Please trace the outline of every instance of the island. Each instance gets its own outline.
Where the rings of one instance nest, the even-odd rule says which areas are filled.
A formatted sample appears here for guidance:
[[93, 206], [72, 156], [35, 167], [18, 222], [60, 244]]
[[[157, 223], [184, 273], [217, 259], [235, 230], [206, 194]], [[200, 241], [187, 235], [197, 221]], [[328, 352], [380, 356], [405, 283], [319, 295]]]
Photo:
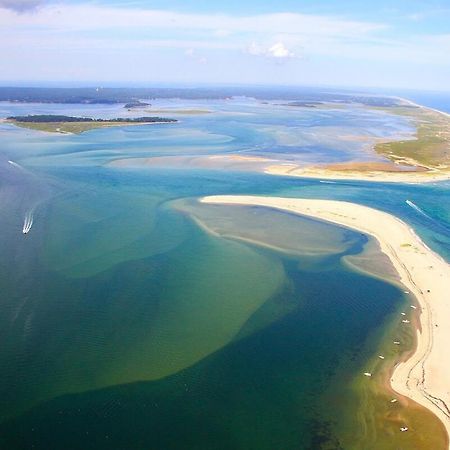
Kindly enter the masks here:
[[314, 108], [323, 104], [323, 102], [313, 101], [307, 102], [309, 101], [293, 101], [285, 104], [285, 106], [295, 107]]
[[6, 122], [25, 128], [41, 131], [68, 134], [76, 134], [98, 128], [117, 126], [176, 123], [176, 119], [152, 116], [133, 118], [115, 118], [107, 119], [84, 117], [77, 117], [61, 115], [28, 115], [26, 116], [13, 116], [7, 117]]
[[149, 103], [143, 102], [136, 100], [138, 101], [132, 101], [128, 103], [125, 104], [124, 107], [125, 108], [129, 110], [134, 109], [142, 108], [146, 107], [150, 107], [152, 105]]

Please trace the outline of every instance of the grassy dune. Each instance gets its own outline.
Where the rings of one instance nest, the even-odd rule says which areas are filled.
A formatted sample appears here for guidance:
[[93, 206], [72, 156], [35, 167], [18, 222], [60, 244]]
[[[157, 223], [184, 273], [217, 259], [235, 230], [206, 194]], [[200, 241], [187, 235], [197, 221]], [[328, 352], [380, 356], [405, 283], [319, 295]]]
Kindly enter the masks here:
[[132, 125], [132, 123], [124, 123], [102, 122], [63, 122], [41, 123], [11, 121], [11, 123], [20, 127], [41, 131], [55, 133], [66, 133], [77, 134], [94, 129], [115, 126], [119, 126]]
[[394, 107], [383, 110], [396, 114], [409, 117], [416, 123], [417, 127], [416, 139], [377, 144], [375, 148], [377, 152], [386, 156], [393, 161], [411, 163], [429, 168], [437, 168], [444, 169], [450, 167], [450, 117], [442, 113], [427, 108], [417, 107]]
[[174, 123], [178, 120], [168, 118], [156, 117], [121, 118], [103, 119], [96, 119], [88, 117], [77, 117], [62, 115], [51, 115], [39, 115], [11, 116], [5, 119], [5, 121], [21, 127], [40, 131], [58, 133], [68, 133], [75, 134], [94, 129], [113, 126], [123, 126], [160, 123]]

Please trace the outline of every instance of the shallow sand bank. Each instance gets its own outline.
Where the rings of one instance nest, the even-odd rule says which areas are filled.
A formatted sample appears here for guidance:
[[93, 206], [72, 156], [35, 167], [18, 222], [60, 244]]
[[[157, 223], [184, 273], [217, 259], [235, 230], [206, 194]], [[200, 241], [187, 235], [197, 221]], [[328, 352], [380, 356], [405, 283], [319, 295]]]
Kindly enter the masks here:
[[106, 165], [111, 167], [134, 168], [162, 167], [175, 168], [184, 168], [188, 167], [195, 168], [202, 168], [220, 170], [224, 169], [237, 170], [256, 170], [263, 169], [268, 162], [275, 162], [271, 160], [257, 156], [232, 154], [233, 155], [210, 155], [188, 156], [177, 155], [171, 156], [156, 156], [140, 158], [124, 158], [111, 161]]
[[372, 236], [379, 242], [381, 250], [389, 257], [398, 273], [402, 283], [408, 291], [415, 295], [420, 306], [416, 311], [419, 317], [421, 329], [417, 331], [417, 346], [411, 358], [397, 365], [391, 379], [391, 386], [398, 393], [408, 397], [427, 408], [438, 416], [450, 435], [450, 360], [447, 354], [450, 347], [450, 265], [425, 245], [409, 226], [394, 216], [387, 213], [364, 206], [340, 201], [248, 196], [211, 196], [201, 199], [203, 203], [256, 205], [276, 208], [328, 221], [354, 229]]
[[324, 167], [303, 167], [296, 164], [289, 164], [276, 164], [266, 167], [264, 171], [266, 174], [298, 177], [331, 180], [346, 180], [365, 181], [388, 182], [419, 183], [434, 182], [448, 180], [450, 179], [450, 171], [438, 170], [416, 171], [395, 171], [375, 170], [377, 169], [363, 171], [351, 168], [344, 170], [335, 170]]

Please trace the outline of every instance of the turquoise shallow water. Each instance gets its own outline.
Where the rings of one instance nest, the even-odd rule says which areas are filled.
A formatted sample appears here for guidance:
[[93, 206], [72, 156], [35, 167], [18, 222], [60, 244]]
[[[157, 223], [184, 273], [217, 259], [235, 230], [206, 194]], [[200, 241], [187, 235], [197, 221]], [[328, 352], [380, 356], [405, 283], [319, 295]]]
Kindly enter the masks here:
[[[446, 201], [450, 184], [420, 185], [371, 184], [359, 182], [331, 184], [245, 172], [190, 168], [130, 170], [103, 167], [106, 162], [123, 157], [214, 154], [238, 151], [253, 154], [279, 153], [289, 159], [344, 160], [363, 150], [343, 138], [335, 149], [327, 137], [338, 127], [346, 127], [353, 132], [386, 134], [410, 129], [398, 119], [353, 109], [344, 112], [288, 111], [240, 100], [207, 103], [217, 114], [184, 117], [178, 125], [99, 130], [76, 136], [51, 136], [1, 125], [0, 230], [1, 333], [0, 440], [4, 449], [40, 448], [275, 449], [339, 448], [334, 430], [337, 415], [348, 415], [358, 400], [348, 386], [376, 349], [378, 331], [405, 300], [399, 289], [363, 274], [351, 271], [341, 260], [344, 255], [360, 253], [368, 238], [329, 224], [306, 241], [296, 238], [296, 253], [291, 254], [205, 232], [179, 204], [204, 195], [238, 193], [340, 199], [362, 203], [394, 213], [412, 225], [429, 245], [450, 261], [450, 210]], [[273, 211], [240, 212], [231, 210], [211, 212], [212, 217], [234, 229], [258, 229], [262, 242], [278, 230], [277, 243], [287, 248], [298, 231], [311, 229], [310, 221]], [[80, 106], [37, 105], [35, 111], [76, 113]], [[31, 213], [34, 221], [29, 235], [21, 234], [24, 218]], [[2, 105], [2, 111], [23, 111], [25, 105]], [[91, 111], [92, 113], [118, 115], [117, 107]], [[411, 200], [421, 209], [410, 208], [404, 201]], [[284, 145], [298, 138], [302, 145]]]

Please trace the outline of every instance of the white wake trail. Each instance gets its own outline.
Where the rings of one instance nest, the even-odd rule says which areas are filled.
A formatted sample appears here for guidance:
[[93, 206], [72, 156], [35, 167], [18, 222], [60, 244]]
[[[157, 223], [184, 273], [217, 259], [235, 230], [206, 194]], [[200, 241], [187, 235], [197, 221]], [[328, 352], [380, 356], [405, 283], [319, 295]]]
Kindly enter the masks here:
[[429, 215], [424, 212], [421, 208], [416, 205], [416, 204], [409, 200], [406, 200], [406, 204], [412, 208], [419, 213], [431, 220], [433, 220]]
[[31, 210], [25, 217], [22, 232], [24, 233], [22, 234], [26, 234], [31, 230], [33, 223], [33, 213]]
[[21, 166], [17, 163], [13, 161], [9, 160], [8, 159], [8, 163], [17, 168], [22, 169], [23, 169], [22, 166]]

